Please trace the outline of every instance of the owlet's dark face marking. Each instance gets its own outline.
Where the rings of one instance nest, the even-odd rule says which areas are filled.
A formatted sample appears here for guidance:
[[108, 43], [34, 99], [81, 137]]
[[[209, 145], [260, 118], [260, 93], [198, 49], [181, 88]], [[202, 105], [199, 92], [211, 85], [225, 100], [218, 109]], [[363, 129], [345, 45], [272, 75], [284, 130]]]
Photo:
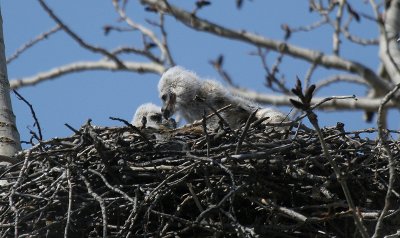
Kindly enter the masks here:
[[162, 102], [163, 100], [163, 105], [161, 109], [162, 115], [165, 119], [167, 119], [171, 117], [175, 112], [176, 96], [176, 94], [175, 94], [171, 92], [164, 94], [161, 97]]

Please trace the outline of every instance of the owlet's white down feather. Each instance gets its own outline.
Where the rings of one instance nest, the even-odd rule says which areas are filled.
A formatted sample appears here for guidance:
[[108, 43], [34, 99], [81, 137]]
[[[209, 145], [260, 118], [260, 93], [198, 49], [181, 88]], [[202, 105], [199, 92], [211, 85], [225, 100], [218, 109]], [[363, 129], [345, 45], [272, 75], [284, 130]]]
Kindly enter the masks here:
[[[227, 109], [223, 110], [220, 114], [224, 121], [228, 124], [230, 128], [235, 129], [239, 127], [256, 109], [261, 109], [258, 105], [247, 99], [232, 94], [219, 83], [212, 80], [202, 80], [193, 72], [185, 69], [179, 66], [175, 66], [167, 70], [161, 77], [158, 86], [159, 95], [163, 103], [162, 112], [164, 118], [168, 118], [177, 112], [189, 123], [202, 119], [203, 115], [210, 115], [216, 110], [220, 109], [226, 106], [231, 105]], [[259, 111], [256, 115], [259, 118], [266, 116], [270, 117], [269, 121], [274, 120], [279, 120], [283, 121], [285, 117], [281, 112], [267, 108]], [[220, 124], [220, 119], [214, 115], [207, 121], [207, 125], [212, 128], [217, 128]]]

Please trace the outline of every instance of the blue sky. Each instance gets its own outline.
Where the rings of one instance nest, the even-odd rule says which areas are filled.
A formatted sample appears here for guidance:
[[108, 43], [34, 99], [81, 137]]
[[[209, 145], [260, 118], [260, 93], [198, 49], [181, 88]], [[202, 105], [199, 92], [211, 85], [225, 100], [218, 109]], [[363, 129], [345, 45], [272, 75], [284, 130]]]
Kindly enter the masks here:
[[[157, 92], [158, 75], [121, 72], [94, 71], [69, 75], [31, 87], [24, 88], [19, 91], [34, 107], [42, 127], [45, 139], [56, 137], [65, 137], [73, 133], [63, 125], [67, 123], [78, 129], [90, 117], [94, 124], [102, 126], [113, 126], [121, 124], [108, 119], [109, 115], [130, 120], [135, 110], [140, 104], [148, 102], [160, 103]], [[208, 62], [223, 53], [225, 57], [224, 68], [229, 72], [236, 84], [261, 92], [270, 93], [263, 85], [264, 73], [259, 59], [249, 54], [256, 48], [240, 42], [219, 38], [204, 32], [193, 31], [172, 18], [168, 17], [166, 23], [171, 50], [176, 63], [197, 72], [199, 75], [222, 80]], [[319, 15], [308, 12], [308, 1], [292, 0], [270, 1], [255, 0], [244, 2], [244, 8], [238, 12], [233, 1], [214, 1], [212, 6], [204, 8], [199, 15], [219, 24], [237, 29], [245, 29], [280, 41], [284, 35], [279, 25], [286, 23], [293, 27], [311, 23], [319, 19]], [[122, 45], [139, 45], [142, 40], [138, 32], [123, 33], [113, 32], [106, 37], [103, 33], [102, 27], [109, 24], [123, 26], [113, 8], [111, 0], [72, 0], [66, 1], [48, 0], [47, 2], [64, 21], [69, 26], [88, 42], [108, 49], [112, 49]], [[69, 63], [85, 60], [99, 60], [102, 56], [84, 50], [63, 32], [58, 32], [47, 40], [40, 43], [8, 65], [9, 80], [32, 75]], [[52, 28], [55, 24], [41, 8], [37, 0], [0, 0], [3, 19], [6, 48], [6, 56], [10, 56], [22, 45], [39, 34]], [[289, 40], [292, 44], [331, 53], [332, 31], [331, 27], [323, 27], [312, 33], [297, 33]], [[322, 126], [335, 126], [337, 121], [344, 122], [347, 130], [351, 130], [375, 127], [375, 124], [364, 123], [361, 112], [342, 112], [318, 112]], [[364, 47], [344, 42], [342, 51], [345, 58], [356, 60], [374, 69], [378, 67], [377, 47]], [[28, 127], [32, 127], [33, 119], [27, 106], [12, 95], [14, 111], [22, 141], [30, 138]], [[289, 85], [293, 85], [296, 75], [303, 79], [310, 65], [301, 61], [285, 57], [281, 69]], [[365, 96], [366, 88], [343, 83], [319, 92], [318, 96], [347, 95]], [[130, 1], [127, 12], [137, 22], [146, 24], [145, 19], [157, 19], [156, 15], [144, 11], [137, 1]], [[377, 27], [364, 19], [362, 22], [351, 26], [357, 34], [364, 37], [374, 37], [377, 33]], [[336, 72], [318, 67], [312, 78], [313, 83]], [[350, 1], [354, 8], [370, 14], [370, 7], [362, 1]], [[391, 112], [388, 126], [393, 129], [399, 129], [398, 112]], [[195, 1], [171, 1], [186, 9], [192, 9]], [[267, 59], [272, 65], [277, 54], [271, 53]], [[137, 61], [144, 59], [136, 56], [128, 56], [127, 60]], [[279, 108], [287, 113], [291, 108]]]

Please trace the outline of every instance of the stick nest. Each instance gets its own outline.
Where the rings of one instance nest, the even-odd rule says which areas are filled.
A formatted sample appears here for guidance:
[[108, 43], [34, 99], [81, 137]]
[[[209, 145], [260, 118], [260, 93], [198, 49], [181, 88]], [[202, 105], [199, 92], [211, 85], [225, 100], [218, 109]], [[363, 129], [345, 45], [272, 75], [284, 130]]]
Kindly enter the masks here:
[[[258, 126], [233, 131], [227, 130], [204, 134], [202, 126], [181, 128], [173, 131], [145, 129], [139, 130], [131, 126], [114, 128], [97, 127], [87, 123], [71, 137], [42, 142], [16, 156], [21, 161], [11, 166], [1, 167], [1, 179], [8, 181], [1, 189], [0, 230], [1, 237], [208, 237], [360, 237], [342, 189], [328, 160], [324, 157], [316, 131], [307, 128], [293, 129], [284, 135]], [[341, 125], [321, 130], [330, 153], [337, 164], [346, 181], [359, 216], [368, 230], [369, 235], [373, 233], [380, 213], [384, 207], [389, 175], [387, 156], [379, 142], [365, 137], [375, 129], [347, 133]], [[382, 234], [391, 234], [400, 228], [399, 201], [400, 183], [396, 180], [393, 189], [390, 206], [382, 228]], [[395, 161], [400, 161], [399, 141], [386, 140]], [[398, 162], [395, 168], [398, 174], [400, 167]]]

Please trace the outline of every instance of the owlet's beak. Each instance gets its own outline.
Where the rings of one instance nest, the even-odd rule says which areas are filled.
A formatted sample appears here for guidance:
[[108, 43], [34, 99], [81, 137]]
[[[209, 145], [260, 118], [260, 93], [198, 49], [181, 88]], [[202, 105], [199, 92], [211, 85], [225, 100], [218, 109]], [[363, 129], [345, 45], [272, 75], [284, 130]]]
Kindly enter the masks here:
[[173, 93], [168, 93], [166, 96], [164, 103], [161, 110], [162, 114], [165, 119], [169, 119], [174, 113], [175, 111], [176, 95]]

